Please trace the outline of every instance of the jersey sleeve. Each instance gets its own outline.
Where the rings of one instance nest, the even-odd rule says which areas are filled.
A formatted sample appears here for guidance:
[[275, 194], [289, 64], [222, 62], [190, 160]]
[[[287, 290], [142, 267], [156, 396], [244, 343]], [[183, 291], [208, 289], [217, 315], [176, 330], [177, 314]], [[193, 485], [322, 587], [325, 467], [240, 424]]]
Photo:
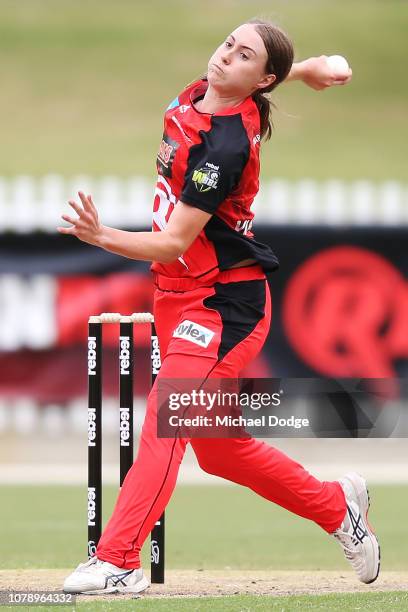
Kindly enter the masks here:
[[248, 136], [240, 115], [216, 116], [212, 117], [210, 131], [200, 131], [201, 142], [190, 148], [180, 200], [211, 214], [215, 213], [217, 209], [238, 184], [244, 169], [249, 159], [250, 147]]

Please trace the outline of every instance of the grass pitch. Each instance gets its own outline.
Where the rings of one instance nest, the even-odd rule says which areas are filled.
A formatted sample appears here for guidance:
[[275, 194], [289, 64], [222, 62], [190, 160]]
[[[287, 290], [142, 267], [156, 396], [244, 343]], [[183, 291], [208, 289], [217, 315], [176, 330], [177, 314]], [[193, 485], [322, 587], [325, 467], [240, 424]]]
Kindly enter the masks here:
[[[173, 569], [221, 569], [320, 570], [349, 569], [338, 544], [314, 524], [292, 514], [239, 486], [178, 486], [166, 511], [166, 567]], [[16, 487], [4, 486], [0, 488], [2, 503], [0, 507], [0, 540], [1, 544], [0, 569], [25, 568], [64, 568], [75, 566], [86, 554], [86, 487]], [[382, 547], [382, 567], [386, 570], [408, 570], [408, 524], [404, 518], [408, 502], [408, 486], [376, 486], [370, 486], [372, 502], [370, 518], [377, 531]], [[104, 512], [106, 520], [112, 509], [117, 490], [113, 487], [105, 487]], [[148, 566], [148, 546], [143, 551], [144, 567]]]
[[370, 610], [370, 612], [401, 611], [408, 609], [408, 593], [391, 592], [362, 595], [351, 594], [345, 595], [309, 596], [272, 598], [268, 597], [234, 596], [221, 600], [217, 598], [206, 598], [172, 601], [158, 601], [150, 602], [140, 600], [136, 602], [99, 603], [82, 603], [77, 606], [82, 612], [121, 610], [147, 610], [157, 612], [207, 612], [211, 610], [215, 612], [266, 612], [272, 610], [284, 612], [311, 610], [325, 612], [329, 610], [335, 611]]
[[[370, 587], [354, 582], [338, 544], [313, 524], [293, 515], [240, 487], [204, 486], [181, 486], [177, 488], [167, 510], [166, 539], [166, 566], [168, 573], [168, 597], [165, 584], [163, 591], [133, 600], [116, 597], [96, 601], [81, 597], [77, 604], [79, 610], [127, 610], [133, 609], [161, 611], [197, 611], [308, 610], [408, 610], [408, 596], [403, 583], [408, 577], [408, 561], [406, 550], [408, 527], [404, 519], [408, 496], [407, 486], [374, 486], [370, 487], [372, 501], [371, 519], [381, 540], [384, 586], [379, 582]], [[2, 486], [0, 490], [2, 502], [0, 509], [0, 540], [2, 544], [0, 579], [1, 588], [20, 588], [25, 584], [41, 584], [58, 589], [66, 572], [84, 558], [86, 553], [86, 528], [85, 523], [86, 487], [18, 487]], [[172, 590], [171, 583], [189, 584], [186, 568], [193, 574], [197, 585], [206, 582], [217, 597], [208, 597], [204, 588], [194, 589], [193, 579], [189, 589]], [[105, 518], [110, 513], [116, 496], [116, 488], [108, 487], [104, 496]], [[149, 568], [148, 551], [146, 546], [143, 555], [143, 566]], [[11, 585], [8, 576], [19, 576]]]
[[[288, 612], [309, 610], [326, 612], [327, 611], [341, 611], [368, 610], [375, 612], [395, 611], [402, 612], [408, 609], [408, 594], [400, 591], [386, 593], [333, 595], [314, 596], [282, 597], [276, 598], [265, 596], [256, 597], [246, 596], [234, 596], [223, 598], [208, 597], [170, 600], [157, 600], [151, 601], [142, 599], [123, 601], [103, 601], [78, 602], [75, 608], [81, 612], [110, 612], [134, 610], [157, 612], [206, 612], [210, 610], [216, 612], [267, 612], [271, 610], [282, 612]], [[69, 606], [43, 606], [34, 609], [41, 611], [70, 610]], [[14, 606], [2, 608], [6, 610], [27, 610], [27, 606], [23, 607]]]

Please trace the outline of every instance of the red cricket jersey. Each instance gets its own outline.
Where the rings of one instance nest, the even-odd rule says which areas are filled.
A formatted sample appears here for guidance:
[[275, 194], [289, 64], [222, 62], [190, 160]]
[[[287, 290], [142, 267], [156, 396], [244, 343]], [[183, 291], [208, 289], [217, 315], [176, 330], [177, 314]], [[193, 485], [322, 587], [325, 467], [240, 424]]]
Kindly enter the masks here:
[[260, 122], [258, 109], [251, 96], [235, 107], [227, 108], [215, 114], [201, 113], [193, 104], [204, 96], [208, 83], [204, 78], [188, 86], [169, 106], [164, 117], [164, 132], [157, 158], [158, 179], [156, 184], [153, 214], [153, 231], [164, 230], [178, 199], [213, 215], [186, 252], [174, 262], [167, 264], [153, 262], [151, 271], [173, 278], [187, 277], [200, 278], [207, 275], [211, 278], [221, 270], [226, 270], [243, 259], [254, 258], [268, 273], [278, 267], [278, 261], [270, 247], [255, 241], [251, 229], [254, 215], [251, 211], [251, 206], [259, 187], [259, 174]]

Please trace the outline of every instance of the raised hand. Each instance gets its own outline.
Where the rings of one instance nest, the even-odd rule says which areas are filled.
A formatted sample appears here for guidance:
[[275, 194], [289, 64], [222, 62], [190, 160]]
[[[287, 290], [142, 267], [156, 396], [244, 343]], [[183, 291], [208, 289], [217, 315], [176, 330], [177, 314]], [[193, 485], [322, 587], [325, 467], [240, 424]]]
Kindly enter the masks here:
[[326, 55], [308, 58], [298, 64], [300, 72], [298, 77], [307, 85], [316, 90], [322, 90], [332, 86], [345, 85], [351, 81], [352, 77], [352, 71], [350, 67], [342, 73], [334, 70], [328, 64]]
[[100, 223], [97, 210], [93, 202], [91, 194], [87, 196], [79, 190], [78, 195], [81, 200], [82, 206], [73, 200], [69, 200], [69, 204], [78, 216], [74, 217], [66, 214], [61, 215], [63, 220], [71, 224], [71, 226], [67, 227], [58, 226], [56, 230], [62, 234], [67, 234], [75, 236], [82, 241], [95, 245], [99, 245], [103, 230], [103, 225]]

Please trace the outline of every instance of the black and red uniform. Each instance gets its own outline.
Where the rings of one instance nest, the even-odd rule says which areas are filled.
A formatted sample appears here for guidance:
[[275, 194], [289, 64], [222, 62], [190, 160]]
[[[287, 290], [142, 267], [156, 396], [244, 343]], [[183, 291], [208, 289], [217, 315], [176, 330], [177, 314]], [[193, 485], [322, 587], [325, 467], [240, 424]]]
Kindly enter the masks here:
[[[195, 102], [204, 96], [208, 83], [203, 79], [188, 86], [165, 112], [164, 132], [157, 159], [158, 174], [153, 211], [153, 231], [163, 231], [178, 200], [212, 214], [211, 218], [189, 248], [175, 262], [168, 264], [153, 262], [152, 268], [156, 287], [154, 305], [154, 313], [162, 360], [160, 373], [150, 394], [137, 457], [125, 480], [113, 514], [101, 538], [96, 553], [100, 559], [128, 569], [140, 567], [140, 552], [142, 545], [170, 499], [187, 443], [191, 443], [200, 465], [205, 471], [249, 487], [263, 497], [315, 522], [330, 533], [339, 527], [345, 515], [346, 505], [343, 490], [338, 482], [321, 482], [306, 471], [302, 466], [271, 446], [254, 438], [157, 438], [157, 387], [160, 379], [189, 378], [237, 378], [242, 370], [260, 351], [268, 334], [271, 316], [270, 296], [265, 273], [277, 269], [277, 258], [268, 246], [258, 243], [251, 232], [253, 216], [251, 205], [259, 187], [260, 120], [257, 106], [250, 96], [239, 105], [214, 114], [202, 113], [195, 108]], [[255, 263], [242, 267], [233, 267], [248, 258]]]
[[255, 259], [265, 271], [274, 271], [278, 266], [277, 258], [269, 247], [257, 242], [251, 232], [253, 217], [251, 206], [259, 188], [259, 169], [260, 128], [258, 110], [252, 98], [247, 98], [240, 106], [226, 109], [214, 115], [202, 113], [195, 109], [193, 101], [203, 97], [207, 85], [206, 81], [200, 81], [189, 86], [170, 107], [165, 114], [164, 132], [157, 159], [158, 180], [156, 185], [152, 227], [156, 231], [164, 229], [176, 202], [180, 200], [213, 215], [200, 234], [183, 256], [171, 264], [153, 263], [152, 270], [157, 274], [175, 278], [195, 278], [207, 284], [217, 277], [218, 271], [227, 269], [245, 259]]

